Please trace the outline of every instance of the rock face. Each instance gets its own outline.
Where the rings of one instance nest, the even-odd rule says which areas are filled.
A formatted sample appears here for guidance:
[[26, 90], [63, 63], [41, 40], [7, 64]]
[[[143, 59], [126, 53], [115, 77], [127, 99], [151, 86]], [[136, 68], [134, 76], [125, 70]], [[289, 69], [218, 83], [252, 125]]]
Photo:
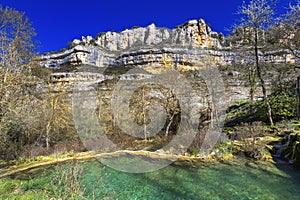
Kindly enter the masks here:
[[[211, 31], [209, 27], [204, 21], [205, 20], [199, 19], [201, 20], [191, 20], [186, 23], [171, 30], [164, 28], [160, 28], [156, 27], [153, 23], [146, 28], [138, 27], [140, 28], [127, 29], [119, 33], [109, 31], [109, 32], [103, 34], [99, 34], [95, 39], [95, 44], [103, 48], [111, 51], [115, 51], [119, 50], [121, 51], [134, 46], [148, 45], [157, 45], [161, 43], [176, 44], [182, 45], [187, 47], [191, 47], [189, 46], [204, 48], [204, 47], [211, 48], [221, 48], [220, 43], [217, 38], [212, 38], [212, 35], [219, 35]], [[82, 41], [87, 44], [92, 40], [88, 38]]]
[[[152, 24], [145, 28], [139, 27], [130, 28], [118, 33], [116, 32], [99, 33], [94, 39], [90, 36], [84, 37], [80, 40], [76, 39], [73, 42], [73, 47], [63, 52], [41, 56], [40, 65], [50, 68], [59, 68], [72, 65], [77, 66], [92, 66], [97, 69], [92, 72], [87, 72], [85, 67], [80, 67], [84, 70], [79, 73], [54, 74], [50, 77], [55, 82], [71, 82], [76, 79], [82, 81], [91, 80], [97, 82], [101, 82], [110, 78], [103, 75], [100, 71], [110, 67], [118, 67], [123, 68], [138, 67], [142, 68], [151, 73], [156, 74], [165, 68], [172, 68], [181, 71], [188, 71], [212, 65], [231, 66], [237, 66], [249, 62], [253, 62], [245, 51], [241, 52], [235, 49], [222, 47], [219, 39], [222, 35], [212, 31], [203, 19], [198, 20], [191, 20], [171, 30], [164, 28], [159, 28]], [[245, 87], [245, 82], [247, 75], [234, 71], [224, 72], [224, 77], [226, 88], [233, 100], [248, 98], [248, 88]], [[277, 50], [279, 51], [259, 52], [260, 60], [271, 63], [291, 63], [300, 62], [300, 58], [296, 58], [287, 50]], [[135, 81], [136, 76], [130, 76], [122, 78]], [[271, 79], [266, 82], [271, 86]], [[261, 96], [258, 92], [257, 97]]]
[[[41, 65], [50, 68], [59, 68], [64, 65], [70, 65], [86, 64], [100, 67], [134, 65], [145, 65], [151, 63], [166, 65], [166, 61], [174, 63], [176, 68], [185, 67], [195, 65], [205, 58], [209, 57], [214, 64], [223, 65], [241, 64], [247, 62], [245, 56], [245, 52], [241, 53], [235, 49], [227, 48], [223, 48], [220, 41], [222, 34], [211, 31], [210, 27], [206, 24], [204, 20], [191, 20], [171, 30], [164, 28], [159, 28], [152, 24], [147, 27], [135, 27], [131, 29], [127, 29], [119, 33], [111, 31], [104, 33], [99, 33], [94, 39], [90, 36], [84, 37], [80, 40], [74, 39], [72, 48], [63, 52], [49, 55], [41, 56]], [[300, 60], [296, 58], [287, 50], [275, 51], [260, 53], [260, 59], [267, 62], [276, 63], [289, 63], [300, 62]]]
[[[41, 58], [41, 65], [50, 68], [58, 68], [64, 64], [88, 64], [98, 66], [136, 64], [158, 60], [162, 58], [162, 54], [166, 52], [173, 54], [187, 54], [186, 49], [192, 49], [199, 50], [201, 54], [208, 54], [204, 49], [221, 49], [222, 47], [218, 39], [219, 35], [218, 33], [211, 31], [210, 27], [206, 24], [204, 20], [200, 19], [201, 20], [191, 20], [171, 30], [164, 28], [159, 28], [152, 24], [145, 28], [139, 27], [137, 28], [127, 29], [119, 33], [110, 31], [105, 33], [99, 33], [94, 39], [90, 36], [82, 37], [82, 40], [74, 39], [72, 48], [64, 52], [43, 56]], [[216, 56], [220, 56], [218, 52], [215, 52]], [[176, 55], [170, 55], [173, 57], [179, 57]]]

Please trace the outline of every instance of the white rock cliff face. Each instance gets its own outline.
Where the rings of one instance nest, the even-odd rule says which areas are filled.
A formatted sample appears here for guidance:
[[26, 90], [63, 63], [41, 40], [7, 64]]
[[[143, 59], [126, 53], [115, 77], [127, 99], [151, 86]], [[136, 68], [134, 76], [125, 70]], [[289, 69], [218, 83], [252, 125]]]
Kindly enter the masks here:
[[[191, 20], [171, 30], [164, 28], [159, 28], [152, 24], [145, 28], [139, 27], [135, 27], [131, 29], [127, 29], [119, 33], [110, 31], [105, 33], [99, 33], [94, 39], [90, 36], [84, 37], [80, 40], [76, 38], [73, 42], [73, 48], [60, 53], [41, 56], [41, 65], [50, 68], [59, 68], [66, 64], [85, 64], [99, 67], [133, 65], [143, 65], [151, 63], [164, 63], [167, 58], [176, 65], [193, 65], [209, 56], [215, 64], [224, 65], [228, 65], [240, 63], [245, 63], [244, 55], [234, 51], [234, 49], [223, 48], [219, 40], [220, 34], [213, 32], [203, 19], [198, 20]], [[260, 53], [261, 60], [274, 63], [289, 63], [300, 62], [291, 53], [285, 50], [280, 51]]]
[[[202, 19], [198, 20], [192, 20], [172, 30], [169, 30], [165, 28], [159, 28], [152, 24], [145, 28], [141, 28], [127, 29], [119, 33], [113, 32], [108, 32], [101, 35], [95, 38], [95, 43], [99, 46], [103, 48], [107, 49], [111, 51], [124, 50], [131, 47], [135, 45], [157, 45], [161, 43], [166, 43], [183, 45], [188, 47], [190, 46], [202, 48], [206, 47], [209, 48], [221, 48], [220, 42], [216, 38], [212, 38], [211, 34], [215, 33], [211, 31], [207, 24]], [[87, 44], [89, 40], [83, 40], [84, 43]], [[79, 42], [77, 40], [73, 42]]]

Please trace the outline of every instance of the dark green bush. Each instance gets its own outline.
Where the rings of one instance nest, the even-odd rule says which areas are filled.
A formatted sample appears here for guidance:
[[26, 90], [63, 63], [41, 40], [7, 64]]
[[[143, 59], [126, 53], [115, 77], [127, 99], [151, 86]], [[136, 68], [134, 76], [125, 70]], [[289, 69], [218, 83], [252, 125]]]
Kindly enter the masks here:
[[[234, 105], [227, 109], [227, 119], [226, 126], [237, 125], [241, 123], [246, 123], [255, 121], [259, 121], [268, 122], [267, 116], [267, 112], [264, 100], [260, 100], [253, 103], [246, 101], [241, 102]], [[272, 112], [272, 116], [274, 121], [289, 120], [297, 117], [297, 97], [295, 96], [284, 93], [269, 95], [269, 102], [271, 106]]]
[[297, 100], [296, 96], [292, 96], [284, 93], [279, 94], [281, 95], [271, 96], [270, 98], [270, 102], [274, 118], [276, 119], [274, 120], [288, 119], [295, 118], [297, 115]]

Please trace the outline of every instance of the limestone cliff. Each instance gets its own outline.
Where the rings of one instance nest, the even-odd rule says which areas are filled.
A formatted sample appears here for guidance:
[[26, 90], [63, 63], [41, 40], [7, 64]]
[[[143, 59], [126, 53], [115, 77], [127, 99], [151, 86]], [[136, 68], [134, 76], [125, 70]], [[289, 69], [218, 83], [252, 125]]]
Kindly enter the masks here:
[[[245, 56], [245, 52], [242, 53], [233, 48], [223, 47], [218, 39], [222, 39], [222, 34], [211, 31], [210, 27], [206, 24], [204, 20], [191, 20], [181, 25], [176, 27], [172, 30], [165, 28], [159, 28], [152, 24], [147, 27], [135, 27], [131, 29], [127, 29], [119, 33], [110, 31], [105, 33], [100, 33], [94, 38], [90, 36], [82, 37], [82, 40], [75, 39], [70, 49], [60, 53], [41, 56], [41, 65], [50, 68], [59, 68], [64, 65], [70, 65], [86, 64], [100, 67], [115, 66], [138, 65], [146, 65], [150, 63], [161, 64], [166, 65], [166, 60], [173, 63], [176, 68], [189, 68], [198, 63], [201, 59], [209, 57], [215, 64], [224, 65], [229, 65], [247, 62], [247, 58]], [[261, 60], [273, 63], [289, 63], [300, 62], [287, 50], [276, 51], [260, 53]]]
[[220, 42], [212, 36], [217, 36], [219, 35], [211, 30], [204, 20], [200, 19], [201, 20], [191, 20], [184, 24], [177, 27], [172, 30], [165, 28], [160, 28], [156, 27], [153, 23], [145, 28], [140, 27], [136, 27], [131, 29], [127, 29], [119, 33], [111, 31], [105, 33], [101, 33], [97, 35], [94, 39], [90, 36], [82, 37], [82, 41], [78, 40], [73, 41], [74, 44], [78, 44], [82, 43], [86, 45], [93, 44], [108, 50], [113, 51], [120, 51], [136, 46], [145, 46], [158, 45], [163, 43], [163, 45], [170, 44], [175, 44], [187, 47], [196, 47], [205, 48], [203, 47], [212, 48], [220, 48]]
[[[73, 80], [100, 82], [113, 79], [113, 77], [106, 76], [102, 73], [104, 68], [111, 67], [129, 68], [138, 66], [153, 74], [158, 73], [165, 68], [172, 68], [181, 71], [187, 71], [203, 67], [204, 62], [211, 64], [223, 66], [241, 66], [242, 64], [251, 62], [250, 49], [247, 56], [247, 52], [229, 47], [222, 47], [221, 43], [218, 39], [222, 39], [221, 34], [211, 31], [210, 27], [206, 24], [204, 20], [192, 20], [171, 30], [164, 28], [159, 28], [152, 24], [145, 28], [139, 27], [128, 29], [118, 33], [114, 32], [100, 33], [94, 39], [90, 36], [84, 37], [80, 40], [77, 39], [73, 41], [73, 47], [63, 52], [41, 56], [41, 65], [50, 68], [60, 68], [64, 66], [74, 66], [75, 72], [56, 74], [52, 74], [51, 81], [56, 82], [72, 82]], [[240, 74], [233, 71], [224, 70], [224, 78], [229, 97], [233, 99], [246, 99], [248, 95], [248, 89], [245, 82], [247, 74]], [[295, 58], [289, 50], [276, 50], [278, 51], [262, 52], [259, 54], [261, 61], [272, 63], [291, 63], [300, 62], [299, 58]], [[97, 70], [85, 71], [92, 66]], [[81, 71], [77, 72], [76, 66], [81, 66]], [[130, 77], [130, 79], [135, 80], [136, 76]], [[272, 84], [271, 79], [266, 82]], [[259, 97], [260, 93], [256, 95]]]
[[[183, 59], [182, 55], [188, 55], [188, 49], [200, 50], [200, 54], [206, 54], [207, 52], [202, 49], [222, 49], [221, 45], [218, 39], [219, 35], [218, 33], [211, 31], [210, 27], [206, 24], [204, 20], [200, 19], [201, 20], [191, 20], [182, 25], [178, 26], [172, 30], [165, 28], [159, 28], [152, 24], [145, 28], [139, 27], [137, 28], [127, 29], [119, 33], [110, 31], [105, 33], [100, 33], [94, 38], [90, 36], [82, 37], [82, 40], [75, 39], [72, 44], [72, 48], [63, 52], [54, 54], [46, 55], [41, 57], [41, 65], [51, 68], [58, 68], [64, 64], [87, 64], [99, 66], [107, 66], [111, 65], [116, 66], [131, 64], [137, 64], [157, 61], [162, 59], [164, 53], [169, 53], [171, 57], [182, 57], [177, 59]], [[212, 54], [218, 54], [217, 57], [221, 56], [217, 51]]]

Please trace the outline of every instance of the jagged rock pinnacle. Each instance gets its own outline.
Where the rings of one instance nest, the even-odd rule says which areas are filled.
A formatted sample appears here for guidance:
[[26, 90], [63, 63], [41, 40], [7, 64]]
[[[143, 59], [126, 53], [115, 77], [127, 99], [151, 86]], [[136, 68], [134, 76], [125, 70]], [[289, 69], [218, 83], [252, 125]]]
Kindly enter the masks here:
[[[95, 37], [93, 45], [97, 45], [108, 50], [113, 51], [123, 50], [129, 48], [133, 46], [144, 45], [157, 45], [161, 43], [175, 44], [179, 45], [183, 45], [201, 48], [220, 48], [221, 46], [219, 40], [216, 38], [211, 37], [211, 35], [217, 35], [216, 33], [212, 32], [208, 26], [203, 19], [198, 20], [191, 20], [186, 23], [171, 30], [164, 28], [159, 28], [153, 23], [148, 26], [144, 28], [142, 27], [127, 29], [121, 32], [116, 32], [110, 31], [99, 35]], [[76, 39], [72, 42], [75, 44], [79, 44], [82, 42], [88, 46], [93, 39], [91, 36], [87, 36], [87, 38], [83, 37], [81, 41]]]

